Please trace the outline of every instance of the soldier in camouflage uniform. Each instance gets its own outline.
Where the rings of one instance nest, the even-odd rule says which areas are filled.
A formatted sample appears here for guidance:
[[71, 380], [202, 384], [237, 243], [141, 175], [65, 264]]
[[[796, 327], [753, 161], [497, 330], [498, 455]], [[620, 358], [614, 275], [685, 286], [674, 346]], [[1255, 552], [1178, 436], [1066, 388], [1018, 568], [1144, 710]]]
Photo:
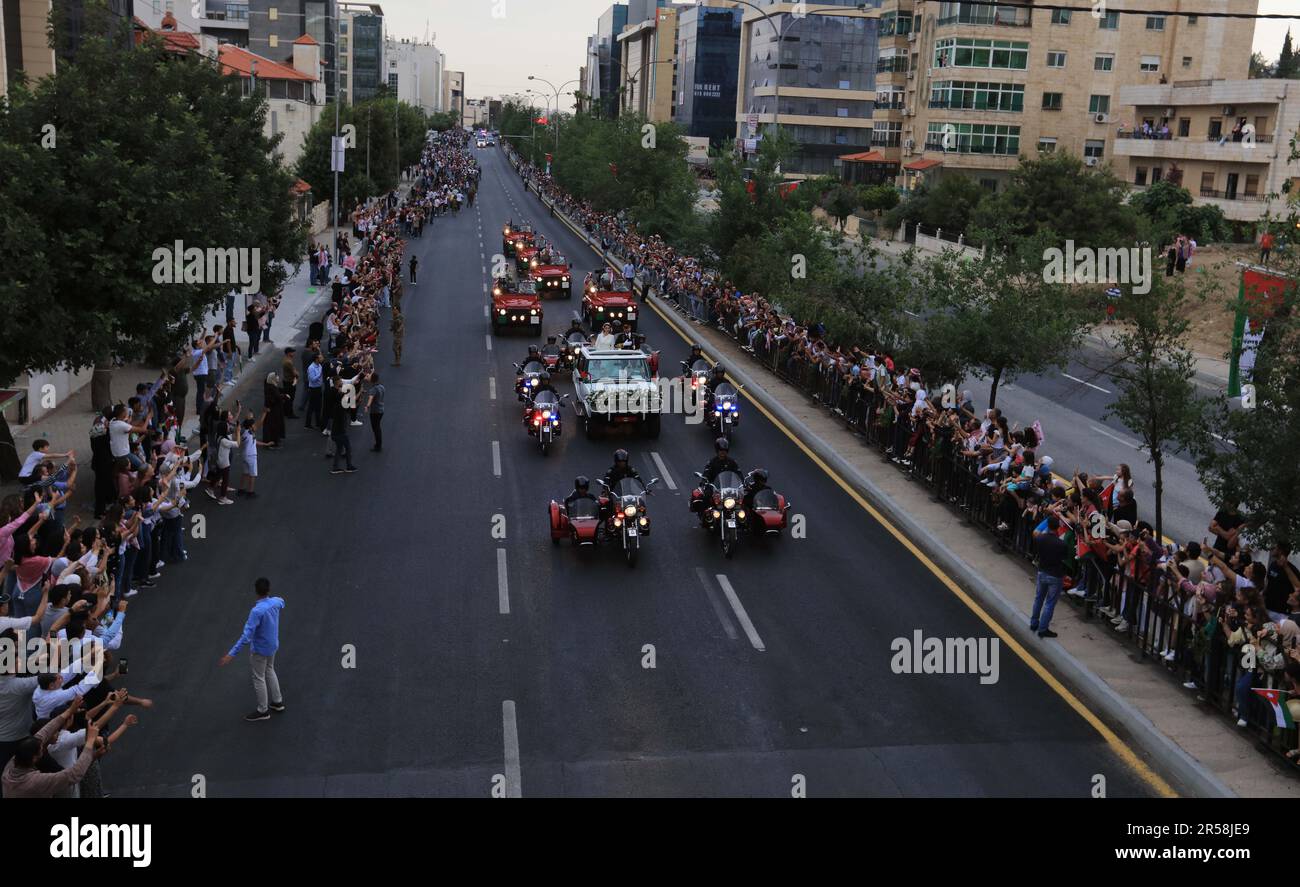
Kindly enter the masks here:
[[394, 362], [394, 366], [400, 366], [402, 353], [404, 332], [404, 316], [400, 310], [395, 308], [393, 314], [390, 328], [393, 336]]

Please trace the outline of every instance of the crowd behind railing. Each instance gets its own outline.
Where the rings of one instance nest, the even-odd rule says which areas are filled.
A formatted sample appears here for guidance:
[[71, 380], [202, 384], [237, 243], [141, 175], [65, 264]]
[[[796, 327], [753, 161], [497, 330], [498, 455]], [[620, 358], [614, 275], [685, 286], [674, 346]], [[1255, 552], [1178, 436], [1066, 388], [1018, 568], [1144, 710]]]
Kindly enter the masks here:
[[1036, 534], [1048, 532], [1049, 520], [1066, 544], [1062, 595], [1088, 620], [1106, 619], [1116, 636], [1174, 676], [1201, 701], [1223, 711], [1275, 752], [1300, 765], [1300, 740], [1293, 722], [1300, 721], [1300, 575], [1285, 544], [1274, 545], [1265, 558], [1246, 543], [1247, 518], [1226, 502], [1210, 522], [1205, 539], [1178, 544], [1157, 538], [1149, 522], [1139, 518], [1131, 472], [1126, 464], [1105, 475], [1081, 472], [1065, 478], [1054, 472], [1041, 426], [1013, 427], [996, 407], [978, 413], [969, 392], [934, 388], [918, 369], [898, 367], [886, 350], [833, 343], [820, 323], [798, 323], [756, 292], [744, 293], [696, 258], [683, 255], [656, 237], [641, 237], [626, 216], [599, 212], [511, 155], [524, 180], [593, 239], [613, 262], [633, 265], [644, 297], [654, 293], [682, 314], [729, 336], [745, 354], [825, 408], [861, 441], [974, 524], [992, 534], [1008, 553], [1032, 562], [1037, 556]]

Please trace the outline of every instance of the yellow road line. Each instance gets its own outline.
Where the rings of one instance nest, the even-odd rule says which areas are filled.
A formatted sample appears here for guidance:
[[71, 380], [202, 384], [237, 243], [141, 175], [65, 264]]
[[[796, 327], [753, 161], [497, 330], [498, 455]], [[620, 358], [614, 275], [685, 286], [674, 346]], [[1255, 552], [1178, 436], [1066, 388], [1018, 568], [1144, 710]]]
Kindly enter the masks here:
[[[1153, 770], [1113, 731], [976, 601], [882, 514], [854, 489], [774, 415], [751, 395], [748, 400], [756, 408], [817, 466], [879, 524], [883, 527], [975, 614], [1036, 674], [1078, 714], [1099, 733], [1112, 752], [1162, 797], [1178, 797], [1177, 791]], [[647, 304], [687, 343], [692, 342], [660, 306], [648, 299], [642, 304]], [[565, 219], [560, 220], [579, 237], [586, 237]], [[606, 263], [613, 267], [614, 263], [605, 258]]]

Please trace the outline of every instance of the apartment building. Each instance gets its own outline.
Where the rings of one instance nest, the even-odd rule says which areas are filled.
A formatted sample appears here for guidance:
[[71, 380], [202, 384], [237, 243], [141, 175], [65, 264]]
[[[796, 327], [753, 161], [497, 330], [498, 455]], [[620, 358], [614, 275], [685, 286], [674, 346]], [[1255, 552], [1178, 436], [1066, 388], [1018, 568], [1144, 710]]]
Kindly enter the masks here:
[[1287, 180], [1300, 194], [1300, 163], [1290, 161], [1290, 139], [1300, 128], [1300, 80], [1177, 80], [1167, 84], [1123, 87], [1119, 93], [1120, 115], [1114, 143], [1115, 171], [1136, 190], [1166, 179], [1189, 190], [1195, 203], [1217, 205], [1230, 220], [1247, 221], [1261, 218], [1270, 205], [1269, 195], [1280, 195]]
[[433, 42], [388, 37], [385, 43], [386, 82], [389, 89], [397, 95], [399, 100], [420, 108], [428, 115], [441, 112], [443, 99], [442, 76], [445, 65], [445, 56]]
[[463, 71], [448, 71], [444, 69], [442, 77], [442, 108], [444, 112], [455, 112], [458, 119], [463, 119], [465, 112], [465, 75]]
[[334, 0], [248, 0], [248, 36], [247, 47], [255, 54], [286, 65], [292, 63], [294, 41], [304, 34], [309, 35], [319, 45], [325, 85], [327, 101], [333, 101], [338, 85], [337, 41], [339, 26], [339, 11]]
[[756, 3], [759, 8], [745, 7], [740, 39], [740, 65], [735, 114], [737, 146], [747, 157], [755, 152], [765, 132], [777, 126], [796, 143], [796, 152], [783, 171], [796, 178], [837, 172], [840, 155], [870, 151], [873, 135], [881, 0], [828, 0], [818, 3], [800, 3], [771, 0]]
[[278, 148], [284, 167], [292, 168], [302, 153], [307, 134], [319, 118], [324, 108], [324, 90], [320, 72], [320, 47], [313, 38], [304, 33], [291, 46], [291, 63], [285, 64], [254, 54], [245, 48], [232, 44], [221, 44], [218, 48], [218, 61], [224, 74], [241, 78], [244, 95], [260, 94], [267, 99], [267, 117], [263, 129], [268, 136], [284, 135]]
[[[84, 14], [83, 0], [0, 0], [0, 96], [7, 94], [10, 83], [20, 72], [34, 82], [55, 72], [58, 58], [73, 57], [79, 45]], [[52, 9], [57, 9], [65, 18], [67, 27], [63, 44], [56, 50], [50, 48], [47, 37], [47, 26]], [[133, 0], [106, 0], [112, 26], [129, 25], [134, 15]], [[124, 46], [129, 46], [134, 37], [132, 28], [124, 27], [121, 34]]]
[[676, 61], [678, 16], [676, 8], [662, 7], [649, 10], [651, 17], [638, 23], [630, 23], [617, 38], [626, 85], [620, 112], [635, 113], [653, 122], [668, 122], [672, 120], [677, 79]]
[[[1070, 151], [1091, 166], [1115, 161], [1124, 90], [1131, 87], [1156, 91], [1132, 96], [1134, 101], [1155, 97], [1180, 83], [1247, 78], [1254, 27], [1252, 20], [1174, 14], [1182, 7], [1205, 7], [1182, 0], [1162, 3], [1168, 14], [1128, 13], [1153, 6], [1143, 0], [1107, 0], [1104, 13], [982, 5], [944, 0], [884, 0], [881, 7], [876, 93], [871, 119], [873, 148], [902, 167], [899, 184], [909, 189], [926, 180], [954, 172], [973, 177], [992, 190], [1002, 187], [1021, 155], [1032, 157], [1051, 151]], [[1220, 0], [1216, 11], [1255, 14], [1259, 0]]]

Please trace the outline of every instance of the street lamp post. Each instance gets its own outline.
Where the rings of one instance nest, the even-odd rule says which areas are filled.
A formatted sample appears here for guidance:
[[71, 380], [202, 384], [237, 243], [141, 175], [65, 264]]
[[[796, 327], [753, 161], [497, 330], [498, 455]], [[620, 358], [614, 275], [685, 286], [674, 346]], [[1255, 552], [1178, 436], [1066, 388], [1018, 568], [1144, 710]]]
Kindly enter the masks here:
[[568, 85], [579, 82], [576, 78], [566, 82], [558, 88], [548, 80], [530, 74], [528, 78], [531, 81], [536, 80], [551, 87], [554, 92], [555, 100], [555, 151], [558, 155], [559, 143], [559, 116], [558, 111], [561, 91]]

